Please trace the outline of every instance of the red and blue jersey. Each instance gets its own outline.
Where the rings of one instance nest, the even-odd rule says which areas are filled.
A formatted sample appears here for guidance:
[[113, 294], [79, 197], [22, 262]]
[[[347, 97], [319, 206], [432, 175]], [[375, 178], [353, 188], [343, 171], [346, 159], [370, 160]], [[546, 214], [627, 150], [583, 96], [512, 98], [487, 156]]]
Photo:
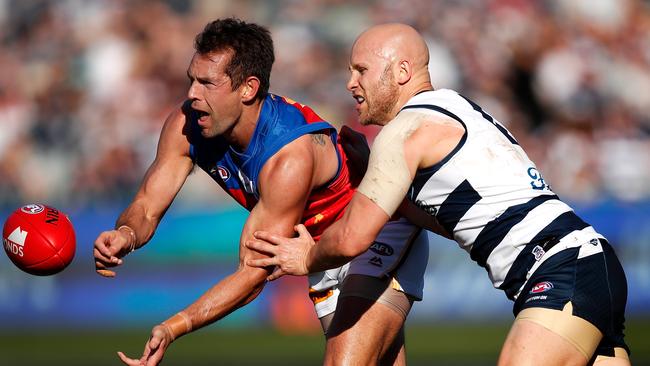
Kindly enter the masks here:
[[253, 208], [259, 199], [258, 176], [265, 163], [284, 146], [304, 135], [319, 132], [328, 132], [336, 148], [339, 165], [338, 172], [328, 185], [311, 192], [302, 216], [302, 222], [307, 228], [312, 236], [317, 240], [325, 229], [341, 217], [354, 192], [345, 160], [346, 156], [341, 146], [338, 142], [336, 130], [332, 125], [324, 121], [310, 108], [285, 97], [268, 94], [263, 103], [254, 133], [246, 150], [241, 152], [232, 147], [223, 137], [205, 138], [200, 134], [196, 119], [192, 117], [190, 121], [192, 127], [190, 153], [194, 162], [211, 176], [228, 194], [249, 211]]

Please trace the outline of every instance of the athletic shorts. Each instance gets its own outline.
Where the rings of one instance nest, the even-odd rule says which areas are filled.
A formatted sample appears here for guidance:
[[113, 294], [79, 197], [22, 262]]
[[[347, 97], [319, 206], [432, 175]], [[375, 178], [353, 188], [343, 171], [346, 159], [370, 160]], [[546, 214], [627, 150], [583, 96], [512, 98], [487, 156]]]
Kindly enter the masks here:
[[622, 266], [607, 240], [594, 238], [578, 247], [561, 250], [543, 262], [532, 274], [515, 302], [513, 310], [515, 316], [524, 309], [537, 307], [560, 310], [570, 301], [573, 307], [573, 315], [586, 320], [598, 328], [604, 336], [596, 350], [595, 355], [614, 356], [614, 347], [622, 347], [629, 353], [629, 349], [624, 340], [624, 314], [627, 298], [627, 282]]
[[317, 315], [320, 318], [335, 311], [341, 287], [346, 276], [350, 274], [366, 275], [379, 278], [394, 277], [393, 285], [396, 289], [405, 293], [417, 300], [421, 300], [423, 295], [424, 276], [428, 260], [429, 246], [427, 232], [412, 224], [407, 220], [403, 218], [396, 221], [391, 221], [387, 223], [369, 249], [345, 265], [341, 267], [309, 275], [309, 295], [314, 304]]

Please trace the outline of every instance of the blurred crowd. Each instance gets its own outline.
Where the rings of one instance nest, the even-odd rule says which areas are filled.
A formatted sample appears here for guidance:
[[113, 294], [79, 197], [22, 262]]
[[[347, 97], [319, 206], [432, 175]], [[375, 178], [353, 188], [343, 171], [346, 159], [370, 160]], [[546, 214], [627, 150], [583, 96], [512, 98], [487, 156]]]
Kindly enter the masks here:
[[[454, 88], [480, 105], [509, 128], [536, 163], [556, 192], [566, 200], [590, 203], [602, 200], [642, 201], [650, 197], [650, 4], [632, 0], [413, 0], [407, 1], [295, 0], [243, 1], [181, 0], [154, 1], [84, 0], [34, 1], [0, 0], [0, 208], [11, 208], [31, 201], [82, 207], [112, 204], [123, 206], [134, 193], [145, 170], [154, 157], [160, 127], [169, 111], [184, 99], [188, 83], [185, 71], [193, 53], [193, 38], [209, 20], [233, 16], [269, 27], [274, 37], [277, 59], [271, 79], [271, 91], [312, 106], [318, 113], [338, 126], [345, 124], [357, 127], [351, 95], [345, 88], [349, 50], [358, 33], [373, 24], [397, 21], [411, 24], [424, 34], [430, 47], [430, 71], [436, 88]], [[217, 194], [217, 186], [202, 180], [205, 187], [192, 188], [179, 199], [204, 203], [204, 194]], [[377, 129], [363, 128], [372, 137]]]

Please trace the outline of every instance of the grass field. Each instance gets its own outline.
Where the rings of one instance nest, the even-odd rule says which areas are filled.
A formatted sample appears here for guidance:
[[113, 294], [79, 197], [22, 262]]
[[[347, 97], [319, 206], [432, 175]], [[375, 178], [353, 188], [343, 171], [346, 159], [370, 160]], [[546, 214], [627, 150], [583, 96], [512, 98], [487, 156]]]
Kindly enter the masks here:
[[[189, 337], [181, 338], [170, 348], [163, 364], [169, 365], [317, 365], [321, 363], [323, 351], [323, 340], [319, 334], [307, 334], [291, 335], [281, 334], [269, 329], [219, 329], [215, 327], [199, 331]], [[114, 352], [121, 350], [133, 357], [140, 355], [149, 330], [142, 329], [125, 332], [112, 331], [106, 332], [91, 331], [83, 332], [47, 332], [36, 334], [0, 331], [0, 365], [7, 366], [57, 365], [118, 365], [119, 361]], [[476, 325], [444, 325], [433, 327], [410, 326], [407, 334], [408, 360], [410, 365], [482, 366], [495, 364], [500, 346], [506, 335], [508, 325], [504, 324]], [[650, 365], [650, 320], [630, 322], [627, 332], [628, 343], [633, 348], [633, 365]]]

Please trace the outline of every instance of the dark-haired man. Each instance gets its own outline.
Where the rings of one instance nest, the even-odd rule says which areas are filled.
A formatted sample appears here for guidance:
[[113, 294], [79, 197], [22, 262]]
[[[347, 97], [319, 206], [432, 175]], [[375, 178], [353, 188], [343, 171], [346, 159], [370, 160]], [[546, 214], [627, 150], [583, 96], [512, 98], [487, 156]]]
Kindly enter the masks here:
[[[122, 258], [150, 240], [159, 222], [195, 165], [204, 170], [238, 202], [251, 212], [243, 228], [240, 243], [240, 264], [238, 270], [215, 285], [192, 304], [153, 329], [140, 360], [129, 358], [120, 352], [119, 357], [127, 365], [157, 365], [174, 339], [218, 320], [254, 299], [261, 291], [271, 270], [251, 267], [244, 263], [261, 256], [242, 245], [257, 230], [266, 230], [289, 236], [296, 224], [303, 223], [315, 237], [339, 218], [354, 193], [346, 163], [346, 157], [333, 127], [308, 108], [291, 100], [268, 93], [270, 72], [274, 58], [272, 41], [267, 29], [235, 19], [223, 19], [209, 23], [196, 39], [196, 50], [188, 70], [190, 82], [187, 101], [168, 117], [161, 133], [157, 155], [133, 201], [117, 220], [116, 229], [101, 233], [95, 242], [94, 254], [98, 273], [107, 276], [115, 275], [109, 268], [122, 264]], [[329, 364], [404, 364], [403, 339], [403, 324], [413, 302], [421, 297], [422, 281], [427, 258], [426, 234], [403, 219], [387, 224], [374, 251], [345, 266], [310, 277], [310, 294], [328, 339], [325, 360]]]

